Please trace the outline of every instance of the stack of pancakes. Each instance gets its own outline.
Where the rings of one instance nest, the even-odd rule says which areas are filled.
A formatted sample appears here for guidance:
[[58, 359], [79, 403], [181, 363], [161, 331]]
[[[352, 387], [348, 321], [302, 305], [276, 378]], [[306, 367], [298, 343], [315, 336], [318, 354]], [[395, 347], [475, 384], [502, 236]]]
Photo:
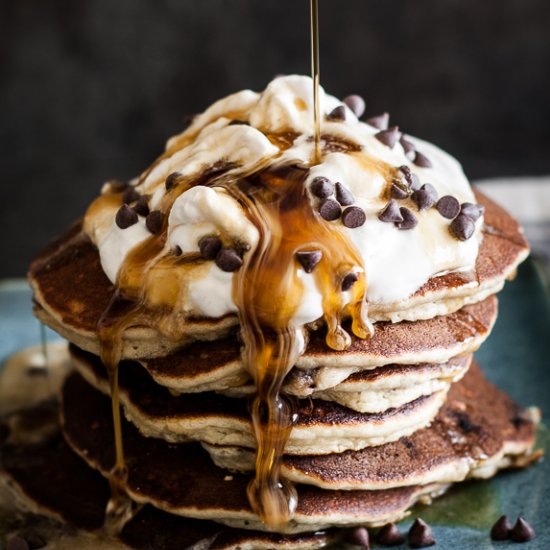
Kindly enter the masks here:
[[[502, 468], [526, 466], [531, 460], [537, 420], [484, 378], [472, 355], [487, 338], [497, 318], [497, 293], [529, 252], [521, 228], [504, 210], [476, 191], [483, 216], [475, 230], [479, 249], [473, 270], [453, 269], [436, 273], [411, 295], [392, 301], [369, 300], [368, 317], [375, 327], [371, 338], [351, 337], [351, 344], [342, 350], [329, 349], [325, 342], [327, 328], [323, 322], [304, 322], [305, 348], [284, 378], [280, 390], [293, 404], [293, 425], [281, 458], [280, 476], [296, 486], [298, 501], [290, 522], [276, 526], [260, 520], [247, 499], [247, 487], [254, 474], [257, 439], [249, 411], [257, 390], [251, 368], [242, 357], [242, 317], [230, 313], [214, 317], [181, 314], [181, 333], [177, 338], [152, 323], [133, 322], [120, 332], [119, 398], [125, 417], [122, 424], [126, 472], [123, 489], [136, 504], [143, 505], [122, 531], [123, 540], [135, 547], [260, 548], [316, 548], [339, 536], [341, 529], [356, 526], [376, 527], [402, 519], [416, 502], [427, 502], [466, 478], [489, 478]], [[116, 465], [109, 375], [99, 356], [104, 350], [100, 327], [119, 290], [104, 259], [109, 255], [94, 239], [94, 225], [78, 223], [37, 257], [29, 272], [36, 316], [67, 339], [73, 368], [61, 388], [60, 413], [62, 435], [41, 446], [8, 445], [3, 468], [19, 488], [43, 508], [90, 528], [99, 528], [108, 497], [107, 480]], [[166, 154], [147, 172], [138, 185], [115, 190], [113, 184], [92, 208], [99, 228], [107, 219], [111, 246], [123, 247], [130, 231], [156, 246], [161, 225], [149, 222], [149, 207], [166, 208], [176, 181], [209, 148], [192, 142], [222, 132], [239, 138], [221, 142], [220, 149], [250, 138], [250, 147], [236, 148], [236, 157], [259, 149], [288, 155], [293, 141], [297, 154], [312, 143], [306, 132], [260, 134], [254, 127], [254, 104], [275, 115], [287, 96], [274, 94], [268, 102], [242, 91], [239, 101], [248, 105], [239, 112], [231, 95], [223, 108], [216, 104], [197, 119], [197, 133], [184, 134], [170, 141]], [[326, 115], [326, 127], [335, 135], [324, 136], [326, 164], [357, 162], [378, 186], [377, 169], [392, 186], [399, 170], [412, 173], [407, 167], [391, 168], [390, 159], [409, 163], [411, 142], [402, 141], [395, 153], [392, 129], [377, 132], [376, 121], [365, 126], [339, 105]], [[447, 227], [449, 215], [421, 212], [427, 208], [418, 202], [416, 214], [402, 207], [415, 221], [407, 227], [377, 226], [384, 231], [407, 231], [415, 239], [416, 216], [442, 230], [440, 235], [425, 234], [428, 249], [438, 238], [450, 251], [457, 251], [472, 234], [453, 237]], [[57, 480], [56, 487], [81, 486], [68, 507], [32, 474], [40, 467]], [[194, 250], [181, 261], [167, 239], [163, 240], [171, 265], [182, 269], [198, 260], [197, 273], [204, 274], [207, 259]], [[443, 192], [446, 179], [462, 178], [455, 165], [440, 154]], [[293, 123], [305, 114], [306, 102], [288, 101]], [[344, 236], [340, 220], [324, 218], [319, 225]], [[389, 221], [361, 211], [363, 219], [345, 227], [354, 232], [369, 216], [377, 225]], [[276, 86], [306, 86], [306, 81], [288, 77]], [[158, 270], [157, 296], [163, 296], [163, 277], [175, 272]], [[426, 156], [416, 155], [427, 176], [439, 177], [436, 170], [429, 172]], [[413, 210], [412, 189], [398, 189], [406, 203]], [[178, 171], [175, 179], [163, 172], [163, 162]], [[188, 205], [185, 212], [190, 218], [204, 205]], [[239, 166], [224, 157], [226, 171]], [[161, 174], [149, 189], [138, 187]], [[351, 272], [358, 287], [364, 275]], [[338, 133], [346, 130], [361, 146]], [[139, 189], [142, 198], [123, 198]], [[372, 201], [387, 200], [386, 191]], [[216, 263], [226, 273], [229, 264]], [[335, 294], [348, 292], [341, 285]], [[86, 513], [77, 511], [84, 501]]]

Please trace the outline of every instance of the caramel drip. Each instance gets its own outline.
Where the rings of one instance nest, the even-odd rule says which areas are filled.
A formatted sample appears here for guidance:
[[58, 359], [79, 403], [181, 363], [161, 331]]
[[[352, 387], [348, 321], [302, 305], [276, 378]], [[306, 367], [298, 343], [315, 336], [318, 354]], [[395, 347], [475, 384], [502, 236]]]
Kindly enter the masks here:
[[[342, 315], [348, 313], [352, 318], [352, 330], [360, 338], [368, 338], [370, 331], [364, 299], [366, 280], [360, 255], [340, 226], [325, 221], [312, 209], [305, 186], [308, 170], [293, 166], [263, 172], [240, 183], [239, 190], [229, 189], [235, 197], [245, 203], [248, 215], [259, 231], [260, 238], [258, 247], [246, 256], [243, 266], [234, 279], [234, 299], [237, 305], [244, 344], [243, 360], [256, 384], [257, 392], [252, 408], [252, 420], [258, 447], [255, 478], [249, 486], [248, 495], [254, 510], [266, 524], [275, 529], [291, 519], [297, 503], [296, 490], [280, 476], [280, 461], [291, 430], [294, 413], [290, 401], [280, 393], [283, 380], [305, 349], [303, 330], [292, 320], [303, 298], [304, 290], [296, 257], [297, 251], [320, 250], [323, 256], [313, 273], [317, 287], [322, 294], [324, 317], [327, 327], [326, 343], [333, 349], [344, 350], [350, 343], [350, 336], [341, 326]], [[358, 274], [358, 280], [350, 292], [350, 303], [346, 305], [341, 287], [344, 277], [352, 271]]]

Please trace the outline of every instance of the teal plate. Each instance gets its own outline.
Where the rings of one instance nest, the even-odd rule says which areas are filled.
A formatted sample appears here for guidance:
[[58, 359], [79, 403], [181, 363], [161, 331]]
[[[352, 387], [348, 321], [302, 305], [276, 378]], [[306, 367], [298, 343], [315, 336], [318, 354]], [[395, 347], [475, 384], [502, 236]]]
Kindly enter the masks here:
[[[467, 482], [458, 485], [431, 506], [417, 506], [413, 512], [413, 517], [419, 515], [432, 525], [437, 542], [437, 547], [470, 550], [496, 549], [515, 546], [513, 542], [492, 542], [489, 537], [489, 531], [496, 518], [505, 513], [514, 521], [521, 514], [536, 528], [537, 538], [521, 547], [544, 550], [550, 549], [550, 462], [544, 460], [524, 470], [503, 472], [492, 480]], [[489, 379], [505, 390], [524, 406], [536, 405], [547, 411], [550, 398], [550, 302], [541, 278], [534, 263], [529, 260], [520, 267], [516, 281], [508, 284], [500, 296], [498, 321], [492, 335], [476, 356]], [[11, 354], [25, 347], [39, 343], [40, 339], [39, 323], [31, 315], [31, 293], [23, 281], [7, 281], [0, 284], [0, 364]], [[539, 446], [550, 452], [550, 436], [544, 424], [539, 430]], [[410, 518], [401, 523], [402, 530], [406, 530], [412, 522]], [[55, 334], [47, 330], [48, 339], [56, 339]]]

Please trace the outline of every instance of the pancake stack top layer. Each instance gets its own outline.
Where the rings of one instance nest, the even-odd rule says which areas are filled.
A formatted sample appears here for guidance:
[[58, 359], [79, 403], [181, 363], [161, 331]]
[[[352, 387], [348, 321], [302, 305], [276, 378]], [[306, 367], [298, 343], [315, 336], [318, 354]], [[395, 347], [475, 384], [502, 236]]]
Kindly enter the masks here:
[[[30, 271], [37, 317], [71, 340], [74, 365], [89, 384], [121, 401], [128, 419], [147, 437], [185, 445], [201, 443], [218, 466], [242, 472], [256, 470], [247, 495], [255, 515], [226, 512], [207, 517], [227, 524], [283, 531], [313, 529], [362, 521], [374, 524], [400, 516], [419, 496], [441, 492], [445, 485], [469, 475], [490, 475], [528, 453], [533, 443], [533, 423], [525, 418], [521, 432], [507, 427], [509, 410], [499, 409], [504, 424], [495, 427], [479, 412], [479, 426], [496, 440], [489, 453], [476, 454], [471, 444], [460, 456], [442, 450], [446, 444], [426, 446], [439, 469], [421, 478], [399, 460], [379, 478], [367, 466], [385, 449], [434, 425], [443, 435], [452, 415], [444, 406], [451, 385], [466, 375], [473, 351], [486, 339], [496, 318], [496, 293], [529, 251], [520, 227], [507, 213], [470, 187], [458, 163], [435, 146], [403, 134], [383, 117], [363, 123], [347, 105], [321, 91], [322, 156], [314, 163], [312, 135], [312, 85], [309, 77], [289, 76], [274, 79], [261, 95], [246, 90], [221, 99], [196, 118], [183, 133], [170, 139], [164, 154], [138, 178], [129, 183], [107, 182], [83, 219], [35, 260]], [[333, 490], [376, 490], [379, 499], [389, 498], [384, 491], [420, 483], [393, 503], [392, 514], [371, 519], [333, 506], [323, 519], [300, 516], [300, 498], [290, 480]], [[115, 469], [111, 472], [83, 451], [71, 423], [75, 408], [63, 406], [64, 422], [70, 444], [139, 501], [124, 470], [121, 440], [118, 436]], [[155, 496], [147, 500], [170, 512], [193, 517], [193, 503], [162, 505]], [[69, 380], [63, 396], [86, 389]], [[462, 391], [472, 391], [473, 375]]]

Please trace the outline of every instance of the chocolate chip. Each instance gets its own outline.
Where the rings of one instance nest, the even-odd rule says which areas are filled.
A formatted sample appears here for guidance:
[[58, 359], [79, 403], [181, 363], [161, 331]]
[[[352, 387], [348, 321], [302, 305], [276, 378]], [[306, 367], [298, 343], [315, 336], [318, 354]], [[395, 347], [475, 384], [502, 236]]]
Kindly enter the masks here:
[[351, 192], [340, 182], [335, 183], [336, 196], [336, 200], [343, 206], [348, 206], [354, 203], [355, 200]]
[[416, 152], [416, 148], [414, 144], [406, 139], [403, 135], [399, 141], [403, 148], [405, 156], [410, 160], [414, 160]]
[[392, 182], [391, 192], [391, 196], [392, 198], [401, 200], [406, 199], [409, 195], [409, 194], [408, 190], [403, 187], [399, 182], [394, 182], [393, 184]]
[[344, 121], [346, 117], [346, 111], [344, 106], [340, 105], [332, 110], [327, 116], [327, 119], [333, 121]]
[[417, 206], [419, 211], [422, 211], [430, 208], [436, 203], [438, 196], [436, 189], [431, 184], [427, 183], [417, 190], [412, 193], [411, 197]]
[[210, 260], [214, 260], [222, 247], [222, 243], [219, 237], [210, 235], [212, 236], [205, 236], [200, 239], [198, 243], [200, 254], [203, 259]]
[[378, 533], [376, 537], [376, 541], [380, 544], [386, 546], [394, 546], [402, 544], [404, 541], [404, 536], [393, 522], [384, 526]]
[[365, 110], [365, 102], [363, 98], [359, 95], [353, 94], [345, 97], [343, 101], [354, 114], [359, 118], [364, 114]]
[[406, 230], [413, 229], [418, 223], [416, 216], [412, 212], [412, 211], [404, 207], [400, 207], [400, 211], [403, 221], [401, 222], [395, 223], [396, 227], [401, 230]]
[[397, 169], [402, 173], [406, 183], [411, 190], [416, 190], [420, 188], [420, 181], [417, 175], [411, 171], [409, 167], [404, 164]]
[[6, 545], [6, 550], [29, 550], [29, 546], [24, 538], [21, 537], [17, 535], [12, 537], [7, 540]]
[[495, 523], [492, 527], [490, 532], [490, 536], [492, 540], [499, 541], [508, 540], [510, 537], [512, 528], [506, 515], [502, 515]]
[[161, 212], [158, 210], [154, 210], [149, 213], [146, 218], [146, 226], [149, 231], [153, 234], [159, 233], [162, 227], [162, 221], [163, 217]]
[[138, 200], [136, 204], [133, 208], [136, 213], [142, 216], [146, 217], [149, 213], [149, 208], [148, 201], [149, 197], [145, 195], [142, 195]]
[[389, 147], [393, 148], [399, 139], [401, 134], [400, 134], [398, 126], [393, 126], [389, 128], [381, 131], [375, 134], [375, 136], [380, 142]]
[[343, 225], [349, 228], [356, 228], [361, 226], [365, 223], [366, 219], [366, 215], [363, 209], [359, 207], [355, 206], [349, 206], [343, 211], [342, 216], [342, 221]]
[[136, 201], [140, 198], [140, 195], [138, 191], [133, 187], [129, 187], [124, 191], [123, 196], [123, 203], [128, 204], [129, 204]]
[[115, 218], [116, 225], [120, 228], [125, 229], [133, 225], [138, 222], [138, 216], [136, 212], [125, 203], [118, 211]]
[[313, 270], [322, 259], [322, 252], [319, 250], [314, 250], [310, 251], [299, 251], [295, 254], [298, 261], [303, 268], [306, 273], [311, 273]]
[[403, 217], [401, 213], [398, 205], [395, 200], [390, 200], [384, 208], [379, 214], [378, 219], [383, 222], [394, 223], [398, 223], [403, 222]]
[[417, 150], [413, 161], [415, 165], [419, 166], [420, 167], [431, 168], [432, 164], [430, 160], [423, 154], [418, 151]]
[[439, 199], [436, 205], [438, 212], [444, 217], [448, 219], [453, 219], [459, 214], [461, 209], [459, 201], [454, 197], [450, 195], [445, 195]]
[[378, 129], [383, 130], [387, 130], [389, 123], [389, 113], [385, 112], [381, 114], [367, 119], [366, 122], [370, 125]]
[[180, 246], [178, 245], [176, 245], [173, 251], [174, 255], [177, 256], [181, 256], [183, 252]]
[[351, 272], [344, 276], [341, 286], [342, 290], [343, 291], [345, 292], [351, 289], [356, 282], [357, 282], [358, 278], [357, 274], [353, 272]]
[[460, 209], [460, 213], [462, 213], [469, 216], [474, 222], [478, 220], [480, 216], [484, 213], [485, 209], [482, 205], [465, 202], [461, 205]]
[[322, 218], [328, 221], [332, 221], [337, 219], [341, 216], [342, 210], [340, 204], [336, 201], [332, 199], [327, 199], [320, 204], [319, 212]]
[[331, 196], [334, 192], [334, 186], [327, 177], [317, 177], [312, 180], [310, 185], [310, 189], [313, 195], [319, 198], [327, 198]]
[[460, 214], [451, 222], [450, 226], [451, 233], [458, 239], [462, 241], [468, 240], [473, 234], [475, 230], [475, 222], [468, 216], [464, 214]]
[[520, 516], [511, 531], [511, 539], [515, 542], [526, 542], [531, 540], [535, 538], [536, 534], [533, 528], [530, 524], [526, 522], [524, 518]]
[[353, 545], [358, 546], [366, 550], [370, 550], [370, 545], [369, 534], [367, 529], [363, 527], [357, 527], [346, 531], [344, 538], [344, 542]]
[[181, 175], [177, 172], [173, 172], [166, 178], [165, 183], [165, 187], [168, 191], [175, 187], [178, 183], [178, 182], [181, 177]]
[[421, 518], [417, 518], [410, 528], [408, 535], [408, 541], [410, 546], [414, 548], [422, 548], [434, 545], [436, 542], [433, 536], [431, 528]]
[[229, 122], [228, 126], [241, 125], [248, 125], [250, 124], [246, 121], [245, 121], [238, 119], [234, 119]]
[[226, 272], [233, 272], [237, 270], [242, 266], [243, 260], [235, 250], [231, 248], [222, 248], [217, 254], [215, 260], [217, 267]]

